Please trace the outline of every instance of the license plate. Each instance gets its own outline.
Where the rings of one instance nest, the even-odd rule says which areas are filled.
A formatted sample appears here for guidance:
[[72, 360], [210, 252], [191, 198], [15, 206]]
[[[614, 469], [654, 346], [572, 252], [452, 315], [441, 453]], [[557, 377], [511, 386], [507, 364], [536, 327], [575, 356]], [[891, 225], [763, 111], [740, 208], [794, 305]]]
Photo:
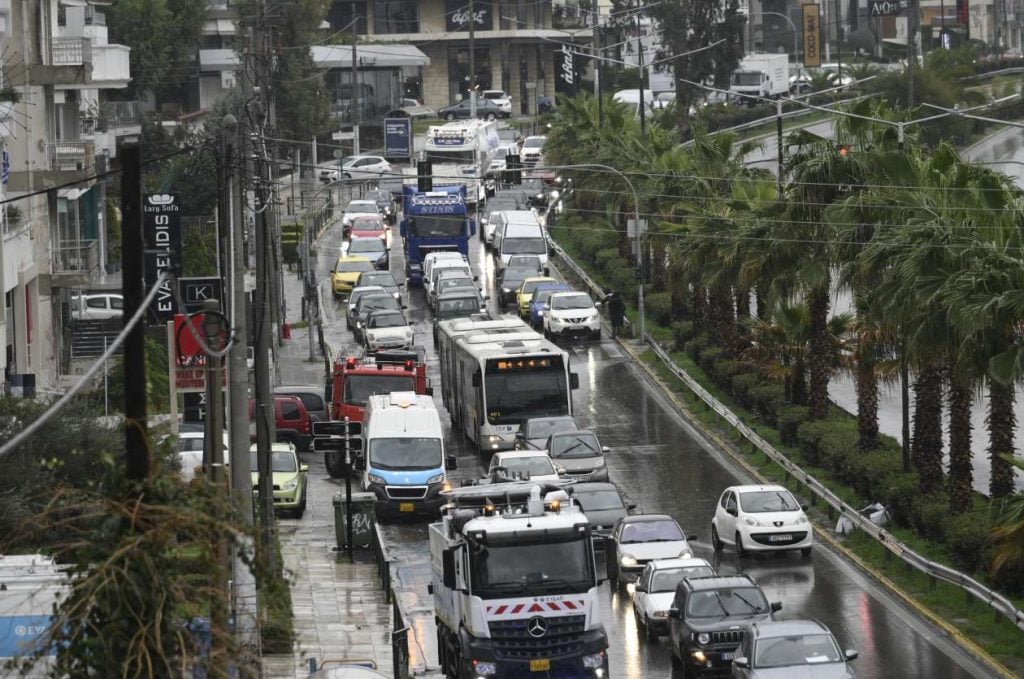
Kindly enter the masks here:
[[550, 659], [531, 659], [530, 662], [530, 671], [537, 672], [550, 671]]
[[735, 653], [722, 653], [721, 657], [723, 661], [732, 661], [734, 657]]
[[790, 540], [790, 535], [769, 535], [769, 542], [781, 542]]
[[399, 504], [399, 512], [414, 512], [414, 504], [410, 502], [403, 502]]

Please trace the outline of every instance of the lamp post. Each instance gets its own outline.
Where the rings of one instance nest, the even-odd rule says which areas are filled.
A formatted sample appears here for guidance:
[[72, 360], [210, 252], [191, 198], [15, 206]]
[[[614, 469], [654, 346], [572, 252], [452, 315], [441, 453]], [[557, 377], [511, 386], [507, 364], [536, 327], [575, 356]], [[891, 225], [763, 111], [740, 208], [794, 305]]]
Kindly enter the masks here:
[[798, 43], [799, 33], [793, 20], [786, 15], [778, 12], [765, 11], [763, 12], [755, 12], [747, 13], [747, 16], [776, 16], [782, 18], [788, 23], [792, 30], [793, 36], [793, 55], [794, 63], [799, 63], [799, 54]]
[[[638, 224], [640, 219], [640, 209], [639, 194], [634, 184], [625, 173], [611, 166], [597, 163], [586, 163], [584, 164], [560, 165], [546, 165], [534, 169], [541, 170], [597, 169], [608, 171], [617, 175], [628, 185], [633, 196], [634, 210]], [[640, 274], [638, 280], [638, 311], [640, 319], [640, 338], [643, 343], [646, 335], [645, 326], [644, 288], [643, 263], [644, 257], [642, 236], [638, 236], [638, 266]]]

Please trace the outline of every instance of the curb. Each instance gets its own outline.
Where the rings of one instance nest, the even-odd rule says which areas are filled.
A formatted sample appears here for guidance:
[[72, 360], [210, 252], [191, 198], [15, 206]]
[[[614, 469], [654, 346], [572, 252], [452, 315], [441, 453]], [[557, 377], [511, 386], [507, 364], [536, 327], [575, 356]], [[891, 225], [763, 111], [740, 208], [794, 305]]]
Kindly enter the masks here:
[[[816, 535], [832, 549], [855, 565], [858, 569], [881, 585], [888, 593], [948, 636], [950, 640], [960, 646], [966, 652], [1001, 677], [1013, 679], [1019, 676], [948, 622], [901, 589], [885, 575], [866, 562], [836, 539], [830, 532], [815, 522], [814, 527]], [[632, 345], [619, 339], [618, 343], [641, 369], [654, 381], [677, 410], [697, 429], [736, 464], [763, 484], [769, 482], [758, 470], [750, 465], [731, 443], [725, 440], [716, 432], [709, 429], [696, 418], [692, 410], [642, 358]]]

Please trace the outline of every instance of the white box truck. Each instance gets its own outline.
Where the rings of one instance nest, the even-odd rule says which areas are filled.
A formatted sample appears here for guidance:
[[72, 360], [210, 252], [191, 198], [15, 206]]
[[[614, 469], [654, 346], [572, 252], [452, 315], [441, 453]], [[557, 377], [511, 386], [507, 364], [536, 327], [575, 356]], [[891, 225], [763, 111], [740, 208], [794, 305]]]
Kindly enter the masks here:
[[751, 105], [758, 103], [753, 97], [771, 99], [787, 94], [789, 90], [789, 75], [788, 56], [784, 54], [775, 54], [759, 53], [746, 55], [741, 61], [739, 68], [733, 72], [730, 82], [730, 93], [737, 99]]

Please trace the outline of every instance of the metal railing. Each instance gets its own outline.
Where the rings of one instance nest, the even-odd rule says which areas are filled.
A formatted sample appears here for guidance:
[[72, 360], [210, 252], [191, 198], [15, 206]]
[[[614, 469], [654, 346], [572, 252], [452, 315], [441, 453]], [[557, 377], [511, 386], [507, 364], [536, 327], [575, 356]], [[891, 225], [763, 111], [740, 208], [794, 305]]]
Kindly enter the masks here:
[[[593, 280], [588, 273], [571, 258], [558, 243], [553, 240], [549, 236], [548, 241], [550, 249], [554, 250], [557, 256], [568, 269], [578, 278], [599, 298], [605, 297], [605, 290]], [[630, 328], [631, 324], [629, 318], [623, 318], [624, 327]]]
[[100, 104], [99, 113], [96, 125], [97, 130], [101, 132], [108, 132], [121, 129], [138, 127], [143, 124], [145, 116], [139, 101], [119, 101], [117, 102], [104, 102]]
[[95, 146], [93, 141], [60, 141], [58, 142], [49, 142], [46, 146], [50, 169], [54, 171], [84, 171], [95, 165]]
[[52, 248], [52, 259], [53, 273], [89, 273], [98, 271], [99, 259], [99, 253], [98, 240], [86, 240], [69, 244], [60, 244]]
[[391, 574], [391, 561], [379, 523], [374, 522], [372, 533], [373, 537], [371, 546], [385, 598], [392, 606], [392, 631], [391, 635], [393, 676], [397, 679], [406, 679], [411, 676], [409, 667], [411, 659], [409, 648], [408, 639], [410, 628], [406, 623], [404, 614], [398, 598], [393, 589]]
[[[818, 499], [822, 500], [852, 524], [874, 538], [890, 552], [911, 567], [928, 576], [932, 585], [938, 580], [957, 587], [1008, 619], [1019, 629], [1024, 630], [1024, 611], [1019, 609], [1005, 596], [981, 583], [969, 575], [928, 559], [914, 551], [888, 531], [869, 520], [856, 509], [842, 500], [816, 478], [804, 471], [745, 423], [678, 365], [664, 349], [648, 333], [643, 339], [670, 371], [679, 379], [706, 405], [740, 433], [747, 441], [783, 469], [787, 475], [806, 487]], [[601, 289], [585, 271], [569, 257], [561, 247], [554, 243], [554, 249], [563, 263], [591, 289], [601, 293]]]
[[56, 66], [82, 65], [91, 62], [91, 39], [86, 37], [55, 37], [50, 39], [50, 64]]

